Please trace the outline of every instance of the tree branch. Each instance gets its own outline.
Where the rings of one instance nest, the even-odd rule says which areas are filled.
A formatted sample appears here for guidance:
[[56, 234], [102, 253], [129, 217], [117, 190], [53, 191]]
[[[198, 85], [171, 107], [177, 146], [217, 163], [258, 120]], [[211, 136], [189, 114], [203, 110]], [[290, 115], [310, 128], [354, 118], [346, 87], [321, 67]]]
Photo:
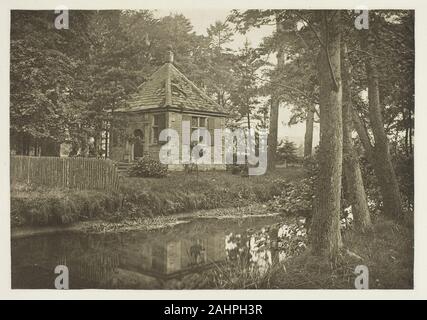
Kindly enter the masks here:
[[324, 20], [326, 32], [325, 31], [326, 43], [325, 49], [328, 63], [329, 69], [334, 87], [335, 91], [338, 91], [338, 84], [333, 70], [331, 61], [330, 56], [328, 45], [329, 41], [329, 33], [328, 22], [326, 18], [326, 15], [323, 13], [322, 15]]
[[297, 12], [295, 12], [296, 15], [302, 20], [303, 20], [310, 29], [313, 32], [322, 48], [324, 48], [326, 47], [324, 43], [322, 41], [320, 37], [317, 33], [314, 28], [311, 24], [310, 22]]
[[308, 94], [297, 88], [283, 84], [264, 79], [255, 75], [255, 79], [256, 78], [262, 81], [268, 82], [273, 85], [279, 86], [293, 91], [298, 93], [305, 98], [309, 100], [313, 103], [315, 104], [319, 104], [319, 103], [316, 99], [312, 97]]
[[[302, 20], [303, 20], [310, 29], [314, 34], [326, 54], [329, 68], [331, 76], [335, 91], [339, 90], [338, 89], [338, 84], [334, 73], [332, 67], [329, 50], [328, 47], [328, 22], [325, 15], [323, 13], [322, 16], [324, 20], [326, 31], [326, 44], [321, 40], [320, 36], [319, 36], [310, 22], [297, 12], [295, 12], [296, 15]], [[332, 16], [331, 20], [334, 17]]]

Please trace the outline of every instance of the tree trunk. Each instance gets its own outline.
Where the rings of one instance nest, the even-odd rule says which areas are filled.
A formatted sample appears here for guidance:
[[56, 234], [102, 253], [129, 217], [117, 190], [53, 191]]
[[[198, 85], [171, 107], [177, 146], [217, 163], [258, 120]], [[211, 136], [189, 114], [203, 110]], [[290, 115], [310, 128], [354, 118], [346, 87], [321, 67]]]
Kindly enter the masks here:
[[352, 134], [353, 127], [352, 122], [352, 111], [351, 80], [351, 70], [347, 55], [347, 49], [345, 44], [343, 44], [342, 58], [343, 114], [343, 170], [350, 203], [356, 229], [362, 233], [367, 232], [372, 230], [372, 226], [364, 185], [357, 155], [353, 147]]
[[[279, 111], [280, 99], [278, 96], [277, 92], [271, 95], [270, 121], [269, 122], [269, 132], [267, 140], [268, 148], [268, 156], [267, 160], [268, 164], [267, 168], [270, 170], [274, 169], [276, 164], [277, 143], [278, 137], [278, 125]], [[276, 69], [280, 70], [284, 63], [284, 53], [282, 48], [279, 48], [276, 56], [277, 58], [277, 65]], [[283, 31], [282, 29], [281, 22], [276, 15], [276, 30], [278, 33]]]
[[413, 140], [412, 142], [413, 135], [412, 118], [412, 110], [410, 109], [408, 110], [409, 116], [409, 149], [410, 155], [413, 155]]
[[368, 85], [369, 118], [375, 143], [374, 147], [368, 146], [368, 150], [371, 154], [370, 158], [379, 184], [382, 196], [384, 213], [395, 218], [400, 217], [402, 210], [402, 206], [401, 197], [394, 168], [392, 162], [389, 150], [389, 142], [386, 133], [385, 133], [379, 94], [379, 75], [373, 55], [372, 45], [369, 40], [369, 33], [362, 37], [362, 48], [370, 54], [366, 58], [365, 62]]
[[[405, 152], [408, 157], [409, 153], [409, 129], [407, 125], [405, 129], [404, 142], [405, 148]], [[405, 124], [408, 120], [406, 118], [405, 108], [404, 110], [403, 108], [402, 113], [403, 121]]]
[[321, 38], [323, 43], [318, 62], [320, 89], [320, 137], [319, 160], [319, 170], [316, 199], [314, 208], [311, 232], [311, 245], [313, 254], [327, 257], [333, 262], [336, 258], [342, 244], [341, 240], [340, 227], [342, 163], [342, 96], [340, 56], [340, 11], [327, 11], [323, 10], [319, 12], [321, 20]]
[[279, 107], [280, 101], [276, 97], [272, 96], [271, 100], [270, 117], [269, 127], [268, 142], [268, 170], [272, 170], [275, 168], [276, 162], [277, 143], [278, 137], [278, 123]]
[[314, 115], [314, 111], [311, 107], [307, 112], [306, 119], [306, 124], [304, 140], [304, 159], [308, 158], [312, 156], [313, 140], [313, 135]]
[[[248, 141], [251, 141], [251, 124], [250, 117], [250, 113], [248, 110], [247, 117], [248, 135]], [[248, 150], [247, 154], [245, 156], [245, 161], [246, 169], [244, 170], [247, 170], [249, 165], [249, 157], [248, 155], [253, 151], [248, 148], [251, 148], [251, 144], [249, 143], [247, 146]]]

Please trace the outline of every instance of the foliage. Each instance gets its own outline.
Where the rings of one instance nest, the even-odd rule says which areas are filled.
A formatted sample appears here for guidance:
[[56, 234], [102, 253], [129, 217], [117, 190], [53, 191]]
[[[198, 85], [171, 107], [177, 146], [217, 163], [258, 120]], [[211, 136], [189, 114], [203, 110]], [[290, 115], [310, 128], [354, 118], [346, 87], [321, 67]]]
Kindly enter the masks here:
[[274, 210], [279, 210], [291, 214], [298, 214], [311, 215], [312, 205], [313, 207], [314, 189], [314, 178], [305, 178], [305, 179], [290, 182], [285, 185], [280, 195], [275, 196], [273, 200], [269, 202], [269, 206]]
[[48, 139], [60, 143], [65, 141], [72, 142], [74, 149], [86, 149], [87, 139], [92, 136], [95, 140], [95, 155], [105, 154], [101, 140], [101, 132], [109, 129], [108, 123], [117, 120], [112, 117], [116, 108], [123, 106], [126, 100], [151, 73], [166, 61], [168, 50], [172, 49], [176, 57], [174, 64], [198, 84], [204, 86], [213, 84], [213, 78], [205, 66], [209, 65], [211, 70], [218, 70], [222, 59], [210, 45], [221, 30], [214, 26], [209, 37], [196, 35], [189, 20], [182, 15], [178, 14], [155, 18], [152, 11], [144, 10], [131, 10], [73, 11], [70, 15], [70, 23], [74, 26], [68, 30], [57, 30], [54, 26], [55, 15], [53, 11], [18, 11], [12, 12], [11, 45], [11, 133], [12, 141], [19, 153], [24, 152], [20, 146], [23, 137], [30, 143]]
[[274, 278], [274, 288], [318, 289], [322, 288], [335, 289], [354, 289], [354, 269], [356, 265], [366, 265], [369, 269], [369, 288], [374, 289], [408, 289], [413, 287], [413, 227], [404, 225], [379, 217], [374, 222], [374, 233], [361, 234], [353, 230], [343, 232], [343, 241], [347, 250], [342, 252], [336, 264], [332, 266], [327, 260], [322, 260], [304, 253], [285, 262], [286, 272], [278, 272]]
[[[413, 155], [406, 152], [406, 147], [400, 143], [392, 144], [391, 153], [392, 159], [399, 185], [400, 190], [405, 210], [410, 212], [414, 210], [414, 160]], [[368, 204], [372, 215], [382, 209], [382, 198], [379, 186], [372, 166], [362, 152], [362, 156], [360, 159], [360, 165], [364, 182], [365, 189], [368, 199]]]
[[147, 155], [145, 155], [139, 159], [138, 159], [137, 163], [132, 166], [129, 170], [129, 175], [133, 177], [150, 177], [161, 178], [167, 176], [167, 165], [162, 164], [159, 160], [153, 158]]
[[233, 33], [229, 24], [221, 21], [217, 21], [207, 29], [208, 36], [207, 40], [209, 44], [205, 54], [201, 60], [205, 67], [202, 70], [203, 84], [209, 94], [211, 94], [218, 104], [228, 111], [231, 107], [230, 94], [233, 87], [234, 80], [234, 76], [232, 72], [233, 68], [234, 55], [231, 49], [227, 48], [227, 46], [232, 40]]
[[259, 47], [260, 54], [265, 55], [279, 52], [285, 57], [285, 63], [273, 69], [266, 68], [264, 71], [263, 84], [261, 91], [267, 94], [272, 94], [290, 106], [292, 114], [289, 124], [295, 124], [305, 120], [307, 110], [312, 109], [318, 102], [318, 84], [316, 64], [316, 59], [320, 46], [315, 36], [307, 23], [302, 23], [302, 17], [315, 21], [312, 11], [284, 10], [255, 10], [251, 9], [243, 11], [233, 10], [229, 18], [240, 32], [246, 32], [251, 29], [264, 25], [276, 24], [276, 31], [270, 36], [265, 37]]
[[255, 49], [251, 47], [249, 42], [245, 41], [243, 48], [238, 52], [233, 61], [233, 74], [235, 81], [230, 95], [230, 99], [239, 120], [244, 119], [248, 128], [251, 128], [251, 116], [259, 103], [259, 89], [257, 72], [265, 64]]
[[297, 148], [294, 142], [293, 142], [286, 139], [280, 141], [277, 148], [277, 154], [276, 156], [279, 160], [287, 162], [295, 162], [299, 159], [296, 153], [297, 152]]
[[335, 265], [331, 265], [328, 260], [310, 255], [304, 249], [305, 245], [297, 245], [302, 242], [306, 244], [307, 239], [302, 226], [297, 224], [291, 224], [286, 232], [280, 232], [283, 244], [293, 243], [296, 250], [291, 250], [283, 261], [273, 260], [266, 270], [255, 269], [248, 258], [244, 259], [246, 251], [242, 252], [241, 259], [230, 260], [199, 276], [201, 283], [195, 288], [244, 289], [251, 289], [354, 289], [354, 267], [361, 264], [368, 266], [370, 278], [369, 287], [377, 289], [408, 289], [413, 287], [413, 226], [399, 224], [380, 217], [374, 221], [374, 233], [361, 234], [353, 230], [343, 231], [343, 239], [346, 249], [342, 250], [339, 258]]
[[131, 216], [148, 216], [167, 215], [204, 209], [240, 207], [256, 203], [265, 203], [281, 193], [282, 189], [286, 183], [301, 176], [301, 170], [291, 169], [283, 169], [271, 175], [243, 177], [225, 172], [201, 172], [197, 175], [190, 175], [183, 173], [173, 173], [163, 179], [149, 178], [126, 178], [122, 183], [122, 193], [125, 198], [124, 203], [127, 213]]
[[18, 142], [20, 137], [29, 142], [29, 138], [39, 142], [52, 140], [57, 142], [66, 139], [66, 127], [75, 120], [71, 111], [76, 102], [72, 94], [73, 89], [87, 51], [87, 37], [81, 34], [82, 29], [87, 25], [87, 15], [83, 13], [74, 15], [73, 20], [76, 26], [66, 33], [54, 28], [53, 24], [55, 17], [53, 11], [30, 11], [14, 10], [11, 16], [11, 62], [10, 79], [11, 105], [10, 110], [12, 143]]
[[279, 263], [267, 268], [267, 270], [263, 270], [254, 266], [250, 260], [250, 256], [245, 256], [232, 260], [224, 265], [215, 266], [213, 270], [207, 272], [202, 276], [206, 279], [203, 283], [204, 288], [231, 289], [258, 289], [271, 286], [274, 283], [272, 279], [275, 274], [282, 266]]
[[233, 163], [235, 164], [228, 164], [227, 167], [227, 171], [229, 171], [233, 174], [237, 175], [238, 174], [245, 174], [247, 175], [248, 170], [248, 166], [245, 164], [239, 164]]
[[399, 185], [406, 211], [414, 211], [414, 158], [412, 154], [408, 155], [402, 153], [395, 156], [394, 159], [397, 177], [399, 181]]
[[226, 239], [227, 243], [233, 244], [227, 251], [227, 262], [224, 264], [217, 265], [211, 270], [202, 275], [209, 281], [205, 281], [204, 287], [227, 289], [254, 289], [273, 286], [275, 275], [283, 269], [283, 263], [285, 260], [300, 254], [305, 250], [307, 241], [307, 234], [303, 224], [288, 221], [270, 225], [258, 231], [254, 232], [250, 228], [249, 232], [245, 232], [238, 234], [229, 234]]

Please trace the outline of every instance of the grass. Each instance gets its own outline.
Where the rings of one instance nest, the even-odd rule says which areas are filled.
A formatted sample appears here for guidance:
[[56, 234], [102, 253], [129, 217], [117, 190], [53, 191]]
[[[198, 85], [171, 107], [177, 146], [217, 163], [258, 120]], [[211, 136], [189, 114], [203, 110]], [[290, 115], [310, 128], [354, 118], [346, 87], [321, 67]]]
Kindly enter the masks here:
[[255, 289], [270, 288], [273, 286], [278, 274], [281, 270], [282, 266], [279, 264], [273, 264], [264, 270], [253, 266], [247, 258], [243, 257], [231, 264], [227, 264], [217, 265], [211, 270], [206, 273], [206, 279], [204, 284], [207, 288], [222, 289]]
[[367, 234], [360, 234], [351, 229], [343, 232], [343, 240], [345, 248], [334, 266], [322, 259], [314, 257], [308, 253], [308, 249], [302, 254], [290, 258], [282, 262], [271, 265], [265, 272], [261, 273], [257, 270], [251, 269], [249, 265], [239, 262], [229, 262], [206, 274], [209, 278], [205, 285], [210, 288], [229, 289], [349, 289], [355, 289], [354, 283], [356, 276], [354, 272], [357, 265], [364, 265], [368, 267], [369, 273], [369, 289], [413, 289], [413, 265], [414, 261], [413, 226], [404, 224], [378, 217], [374, 223], [374, 232]]
[[121, 205], [121, 196], [119, 193], [93, 190], [78, 190], [56, 189], [18, 184], [11, 187], [11, 225], [14, 227], [31, 225], [36, 226], [59, 225], [64, 225], [79, 221], [84, 221], [103, 217], [114, 214], [118, 210]]
[[11, 186], [11, 212], [12, 226], [22, 226], [33, 225], [37, 226], [58, 225], [64, 225], [76, 222], [97, 219], [119, 222], [125, 219], [138, 219], [145, 217], [167, 216], [197, 210], [224, 208], [236, 208], [265, 202], [280, 194], [285, 183], [303, 176], [302, 168], [280, 168], [274, 172], [261, 176], [255, 176], [245, 177], [221, 171], [186, 174], [182, 172], [170, 173], [166, 178], [135, 178], [127, 177], [122, 180], [120, 190], [116, 192], [97, 190], [76, 190], [56, 189], [18, 184]]

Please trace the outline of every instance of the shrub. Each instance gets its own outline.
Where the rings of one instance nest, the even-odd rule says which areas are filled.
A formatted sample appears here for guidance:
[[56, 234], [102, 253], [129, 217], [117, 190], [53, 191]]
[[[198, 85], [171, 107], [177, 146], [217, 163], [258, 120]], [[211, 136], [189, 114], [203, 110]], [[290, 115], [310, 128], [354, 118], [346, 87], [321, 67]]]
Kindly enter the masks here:
[[238, 164], [235, 163], [231, 164], [227, 164], [227, 171], [231, 172], [234, 175], [238, 175], [247, 174], [248, 168], [246, 164]]
[[135, 177], [153, 177], [158, 178], [165, 177], [167, 173], [167, 166], [147, 155], [146, 155], [139, 159], [137, 163], [129, 169], [129, 175]]
[[280, 195], [274, 197], [274, 198], [269, 204], [272, 209], [281, 211], [292, 214], [299, 214], [309, 212], [311, 212], [314, 195], [313, 188], [313, 178], [308, 178], [298, 181], [292, 181], [288, 183], [284, 186], [283, 190]]
[[413, 155], [407, 155], [402, 153], [395, 156], [394, 161], [396, 173], [403, 201], [406, 209], [413, 212], [414, 206], [414, 159]]

